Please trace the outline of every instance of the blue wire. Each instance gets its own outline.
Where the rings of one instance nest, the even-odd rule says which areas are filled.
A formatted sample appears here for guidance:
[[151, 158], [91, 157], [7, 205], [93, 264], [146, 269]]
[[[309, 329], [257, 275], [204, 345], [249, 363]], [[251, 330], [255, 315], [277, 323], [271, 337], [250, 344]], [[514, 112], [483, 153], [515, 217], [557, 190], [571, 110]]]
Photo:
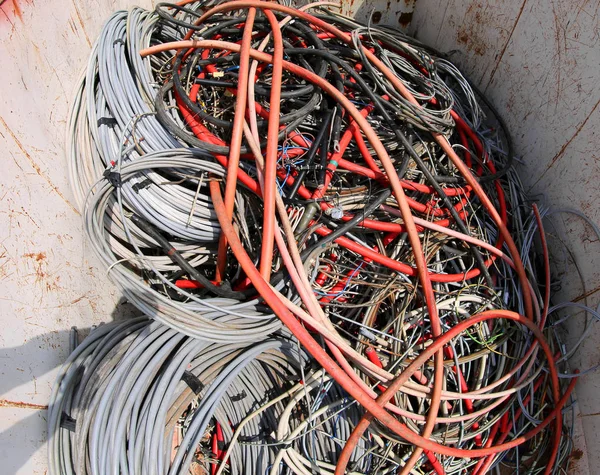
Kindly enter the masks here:
[[281, 184], [280, 184], [278, 179], [277, 182], [277, 183], [280, 195], [281, 194], [283, 194], [283, 187], [287, 180], [290, 175], [291, 171], [291, 167], [288, 166], [287, 169], [287, 174], [285, 178]]

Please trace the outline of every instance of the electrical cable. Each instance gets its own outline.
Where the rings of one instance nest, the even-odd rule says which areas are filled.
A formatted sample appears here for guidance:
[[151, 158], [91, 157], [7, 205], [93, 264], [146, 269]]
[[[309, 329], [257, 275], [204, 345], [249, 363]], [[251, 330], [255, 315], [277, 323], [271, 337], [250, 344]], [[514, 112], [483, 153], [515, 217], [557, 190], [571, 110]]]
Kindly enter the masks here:
[[[51, 473], [225, 473], [366, 474], [370, 473], [479, 474], [508, 468], [519, 473], [566, 473], [572, 442], [573, 387], [580, 373], [570, 367], [572, 356], [593, 331], [597, 313], [587, 305], [553, 301], [550, 254], [542, 220], [552, 216], [545, 207], [532, 209], [516, 169], [514, 144], [503, 120], [488, 99], [443, 55], [391, 27], [361, 23], [334, 12], [332, 3], [318, 2], [294, 8], [288, 2], [183, 0], [177, 4], [159, 3], [152, 12], [137, 8], [112, 15], [103, 28], [75, 94], [67, 131], [70, 179], [90, 246], [128, 301], [149, 316], [99, 327], [76, 349], [59, 375], [49, 420]], [[573, 346], [563, 344], [561, 311], [572, 306], [593, 316]]]

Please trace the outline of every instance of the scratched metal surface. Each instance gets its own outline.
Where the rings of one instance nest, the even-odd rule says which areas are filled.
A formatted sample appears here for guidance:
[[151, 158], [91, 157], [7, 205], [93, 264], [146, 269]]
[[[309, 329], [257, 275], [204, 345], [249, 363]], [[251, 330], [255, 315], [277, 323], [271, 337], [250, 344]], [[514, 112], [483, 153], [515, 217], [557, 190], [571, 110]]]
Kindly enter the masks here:
[[349, 0], [347, 1], [341, 1], [341, 13], [366, 23], [370, 22], [374, 25], [387, 25], [406, 30], [410, 24], [413, 16], [417, 0]]
[[[600, 153], [598, 146], [600, 119], [600, 2], [596, 0], [521, 0], [510, 2], [499, 0], [460, 1], [456, 0], [418, 0], [410, 30], [418, 38], [451, 56], [492, 100], [507, 121], [522, 161], [523, 180], [532, 195], [553, 206], [574, 208], [582, 211], [594, 221], [600, 224]], [[556, 221], [556, 228], [548, 227], [553, 255], [555, 277], [563, 286], [558, 298], [583, 302], [595, 307], [600, 299], [600, 243], [590, 228], [577, 217], [561, 214]], [[600, 427], [600, 371], [579, 380], [577, 395], [580, 412], [577, 422], [576, 450], [571, 473], [596, 473], [600, 464], [600, 439], [597, 435]], [[600, 328], [573, 360], [573, 367], [587, 368], [599, 363]], [[570, 322], [568, 340], [573, 341], [580, 335], [584, 317], [580, 315]], [[584, 289], [573, 262], [574, 257], [586, 282]], [[561, 242], [571, 242], [572, 259]]]
[[[51, 2], [38, 0], [4, 0], [0, 6], [0, 357], [0, 474], [44, 474], [46, 470], [45, 429], [46, 406], [56, 369], [68, 355], [69, 330], [73, 324], [83, 329], [121, 314], [120, 296], [87, 250], [83, 238], [79, 214], [74, 207], [69, 187], [63, 146], [69, 99], [80, 71], [87, 61], [91, 42], [97, 35], [105, 18], [113, 11], [134, 2], [80, 0], [55, 0]], [[150, 5], [149, 1], [136, 0], [137, 4]]]

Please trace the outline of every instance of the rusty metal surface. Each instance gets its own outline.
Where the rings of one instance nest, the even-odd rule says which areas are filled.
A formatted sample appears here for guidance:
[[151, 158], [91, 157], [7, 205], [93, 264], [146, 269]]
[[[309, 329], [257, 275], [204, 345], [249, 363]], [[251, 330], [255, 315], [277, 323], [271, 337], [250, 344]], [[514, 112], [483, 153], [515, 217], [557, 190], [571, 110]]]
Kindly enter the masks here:
[[344, 15], [350, 16], [366, 23], [370, 20], [373, 25], [379, 24], [393, 26], [405, 30], [411, 23], [417, 2], [417, 0], [352, 0], [341, 2], [342, 6], [341, 11]]
[[[0, 366], [0, 474], [42, 474], [46, 473], [45, 437], [45, 409], [56, 370], [68, 355], [69, 331], [72, 325], [84, 328], [119, 315], [119, 295], [86, 247], [82, 234], [80, 217], [71, 197], [63, 148], [68, 105], [76, 79], [87, 60], [91, 44], [108, 14], [132, 2], [76, 0], [56, 0], [49, 2], [34, 0], [6, 0], [0, 4], [0, 149], [1, 157], [0, 194]], [[135, 1], [147, 7], [150, 1]]]

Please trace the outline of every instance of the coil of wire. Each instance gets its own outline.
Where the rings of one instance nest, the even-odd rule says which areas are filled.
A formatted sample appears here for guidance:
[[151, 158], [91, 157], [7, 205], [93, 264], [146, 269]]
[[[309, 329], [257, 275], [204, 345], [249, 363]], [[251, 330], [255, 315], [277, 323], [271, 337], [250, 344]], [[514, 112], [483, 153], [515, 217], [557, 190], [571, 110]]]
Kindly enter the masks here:
[[[188, 473], [194, 459], [201, 473], [463, 473], [481, 474], [507, 467], [525, 473], [560, 473], [568, 466], [572, 429], [562, 422], [572, 415], [571, 393], [576, 377], [559, 337], [556, 308], [550, 306], [550, 270], [541, 213], [531, 207], [514, 166], [514, 148], [501, 116], [448, 59], [393, 28], [360, 24], [335, 12], [326, 1], [295, 8], [275, 2], [243, 0], [229, 2], [189, 1], [115, 13], [104, 26], [77, 91], [68, 128], [71, 180], [91, 246], [127, 298], [152, 319], [97, 330], [63, 371], [51, 427], [62, 434], [53, 441], [52, 473]], [[248, 366], [263, 383], [250, 404], [223, 403], [227, 387], [188, 395], [167, 419], [185, 358], [203, 359], [205, 354], [222, 355], [221, 378], [241, 378]], [[299, 349], [285, 369], [290, 373], [307, 372], [291, 389], [262, 364], [264, 352], [290, 350], [300, 343], [315, 364], [305, 367]], [[138, 369], [144, 376], [118, 388], [140, 353], [155, 363]], [[79, 422], [75, 436], [61, 433], [61, 410]], [[111, 376], [76, 376], [89, 365], [106, 365]], [[204, 385], [220, 376], [203, 367], [193, 376]], [[207, 449], [219, 426], [226, 449]], [[170, 338], [169, 356], [151, 345]], [[174, 433], [180, 434], [182, 445], [171, 455]], [[128, 428], [118, 426], [122, 414], [129, 419]], [[161, 455], [150, 461], [145, 456], [152, 449]], [[153, 410], [163, 418], [150, 421]], [[293, 343], [281, 341], [282, 331]]]

